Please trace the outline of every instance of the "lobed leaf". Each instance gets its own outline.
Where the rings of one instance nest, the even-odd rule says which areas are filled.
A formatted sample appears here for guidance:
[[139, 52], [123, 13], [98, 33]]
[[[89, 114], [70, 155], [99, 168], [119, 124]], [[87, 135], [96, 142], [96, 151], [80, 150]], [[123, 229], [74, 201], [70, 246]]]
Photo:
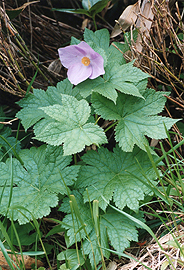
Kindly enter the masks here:
[[[144, 196], [151, 193], [149, 182], [153, 185], [156, 185], [155, 179], [157, 178], [155, 173], [147, 156], [147, 153], [137, 148], [136, 147], [132, 153], [123, 152], [117, 145], [113, 153], [104, 148], [100, 148], [98, 152], [92, 151], [88, 151], [82, 158], [87, 165], [88, 166], [82, 166], [78, 176], [77, 184], [77, 188], [87, 188], [88, 192], [84, 191], [84, 202], [88, 201], [88, 194], [91, 202], [93, 200], [99, 200], [99, 205], [104, 211], [107, 206], [107, 202], [114, 201], [116, 206], [120, 209], [122, 209], [126, 206], [135, 211], [138, 211], [139, 207], [139, 201], [144, 199]], [[102, 195], [107, 201], [103, 200]], [[146, 174], [148, 178], [144, 178]]]
[[123, 93], [118, 93], [118, 96], [116, 104], [102, 96], [97, 93], [93, 93], [92, 98], [92, 103], [95, 109], [95, 111], [105, 119], [112, 120], [118, 120], [118, 123], [115, 129], [115, 137], [120, 146], [124, 151], [128, 152], [132, 151], [135, 144], [139, 146], [141, 149], [145, 150], [145, 144], [148, 144], [145, 135], [157, 139], [162, 139], [167, 137], [165, 130], [165, 125], [168, 130], [177, 120], [156, 115], [162, 111], [165, 103], [166, 98], [163, 96], [164, 92], [156, 92], [151, 89], [147, 89], [143, 94], [144, 99], [131, 96], [124, 95]]
[[142, 81], [146, 81], [146, 79], [150, 76], [145, 73], [144, 73], [139, 69], [135, 67], [133, 67], [133, 62], [127, 64], [119, 65], [120, 64], [113, 65], [110, 61], [109, 63], [105, 68], [105, 73], [103, 77], [99, 77], [93, 80], [89, 79], [79, 84], [75, 87], [80, 92], [81, 96], [85, 98], [91, 94], [91, 93], [96, 92], [111, 100], [115, 103], [118, 95], [116, 90], [119, 90], [120, 92], [138, 97], [143, 97], [138, 86], [138, 83]]
[[[64, 201], [60, 209], [63, 211], [67, 210], [68, 213], [63, 220], [63, 225], [67, 231], [67, 235], [69, 238], [70, 242], [69, 246], [75, 243], [74, 232], [79, 232], [76, 235], [77, 241], [84, 240], [83, 245], [83, 249], [85, 254], [89, 255], [90, 261], [93, 268], [94, 262], [93, 252], [95, 257], [95, 263], [98, 264], [101, 260], [100, 247], [103, 254], [108, 259], [110, 255], [109, 251], [108, 251], [103, 248], [109, 248], [109, 241], [115, 250], [123, 252], [125, 248], [129, 247], [131, 241], [138, 241], [137, 226], [136, 224], [124, 216], [118, 213], [115, 210], [108, 208], [106, 212], [100, 211], [99, 215], [100, 225], [100, 236], [99, 240], [100, 242], [100, 246], [95, 232], [92, 217], [91, 217], [89, 204], [84, 204], [82, 196], [79, 192], [75, 191], [73, 193], [75, 196], [80, 213], [83, 220], [84, 224], [86, 224], [85, 228], [88, 235], [88, 238], [83, 230], [84, 229], [80, 230], [80, 223], [78, 217], [72, 215], [68, 205], [69, 205], [68, 199], [64, 199]], [[142, 214], [135, 214], [131, 214], [142, 220]], [[73, 227], [73, 223], [75, 227], [75, 231], [74, 231]], [[91, 245], [94, 249], [92, 251]]]
[[89, 28], [85, 28], [84, 35], [84, 41], [90, 44], [92, 42], [98, 47], [103, 49], [105, 52], [107, 51], [109, 47], [110, 37], [109, 33], [107, 29], [103, 29], [93, 32], [94, 31], [87, 29]]
[[[14, 220], [18, 220], [20, 224], [27, 223], [32, 217], [30, 213], [37, 219], [49, 214], [50, 212], [50, 208], [56, 206], [58, 202], [57, 193], [66, 194], [67, 192], [64, 182], [67, 186], [71, 186], [75, 182], [79, 170], [79, 166], [72, 166], [68, 167], [71, 161], [71, 157], [64, 157], [63, 155], [62, 147], [56, 147], [44, 145], [38, 148], [33, 147], [29, 150], [22, 150], [18, 153], [24, 164], [24, 168], [17, 159], [13, 158], [12, 165], [9, 158], [6, 163], [0, 162], [0, 195], [5, 184], [5, 188], [2, 199], [0, 213], [6, 216], [10, 193], [10, 181], [11, 169], [13, 174], [13, 183], [14, 183], [10, 208], [13, 206], [24, 206], [28, 211], [21, 210], [25, 216], [23, 216], [17, 209], [8, 211], [8, 218], [13, 214]], [[54, 156], [54, 152], [57, 154]]]
[[33, 125], [42, 118], [46, 116], [46, 115], [43, 110], [40, 110], [41, 105], [43, 107], [56, 104], [62, 104], [61, 98], [61, 94], [68, 94], [76, 97], [80, 99], [79, 94], [76, 89], [72, 90], [73, 85], [70, 83], [68, 79], [65, 79], [65, 80], [58, 83], [56, 87], [50, 86], [48, 87], [47, 91], [46, 91], [39, 89], [35, 89], [33, 90], [33, 94], [29, 94], [17, 103], [22, 107], [23, 107], [16, 115], [16, 117], [20, 118], [25, 129], [26, 130]]
[[87, 102], [88, 101], [83, 100], [79, 101], [74, 97], [62, 94], [62, 105], [56, 105], [45, 107], [40, 107], [48, 117], [46, 117], [39, 122], [34, 126], [35, 133], [37, 139], [48, 143], [52, 145], [59, 145], [64, 143], [64, 155], [68, 155], [76, 153], [82, 151], [86, 145], [96, 144], [97, 145], [102, 144], [107, 142], [105, 134], [102, 129], [98, 126], [92, 123], [86, 123], [90, 115], [90, 107]]

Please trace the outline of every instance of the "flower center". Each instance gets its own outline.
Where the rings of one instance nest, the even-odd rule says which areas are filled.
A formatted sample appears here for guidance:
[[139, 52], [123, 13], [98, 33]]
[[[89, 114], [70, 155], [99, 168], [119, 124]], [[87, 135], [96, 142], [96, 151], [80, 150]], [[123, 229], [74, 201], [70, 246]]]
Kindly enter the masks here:
[[81, 61], [83, 65], [84, 64], [86, 66], [88, 66], [90, 63], [90, 59], [87, 57], [83, 57]]

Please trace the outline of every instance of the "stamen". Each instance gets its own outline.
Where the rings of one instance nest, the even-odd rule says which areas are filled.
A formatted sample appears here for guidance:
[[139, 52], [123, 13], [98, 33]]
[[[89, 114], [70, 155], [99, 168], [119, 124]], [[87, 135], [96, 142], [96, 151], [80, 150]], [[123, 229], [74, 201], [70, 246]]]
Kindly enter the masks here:
[[87, 57], [83, 57], [81, 61], [83, 65], [84, 64], [86, 66], [88, 66], [90, 63], [90, 59]]

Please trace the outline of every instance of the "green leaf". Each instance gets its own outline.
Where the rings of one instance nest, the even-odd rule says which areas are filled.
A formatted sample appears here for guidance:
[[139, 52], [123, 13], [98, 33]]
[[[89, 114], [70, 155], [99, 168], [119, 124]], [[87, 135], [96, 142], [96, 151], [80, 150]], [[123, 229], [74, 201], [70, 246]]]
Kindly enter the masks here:
[[104, 77], [107, 82], [107, 80], [109, 81], [113, 84], [116, 89], [123, 93], [139, 97], [143, 97], [142, 96], [135, 84], [149, 77], [149, 75], [143, 72], [139, 69], [133, 66], [133, 61], [126, 64], [122, 65], [121, 66], [117, 64], [108, 68], [106, 73]]
[[89, 12], [92, 18], [93, 16], [93, 19], [95, 15], [103, 10], [106, 6], [109, 1], [110, 0], [103, 0], [99, 1], [90, 8]]
[[91, 17], [89, 11], [84, 9], [63, 9], [65, 8], [62, 9], [52, 8], [53, 11], [63, 12], [66, 13], [70, 13], [83, 14], [88, 16]]
[[[95, 200], [99, 200], [99, 205], [104, 211], [111, 199], [113, 200], [118, 208], [122, 209], [126, 206], [135, 211], [138, 211], [139, 207], [139, 201], [144, 199], [144, 196], [150, 194], [151, 190], [144, 182], [148, 184], [148, 181], [143, 174], [141, 170], [142, 169], [151, 183], [155, 184], [154, 180], [157, 178], [146, 153], [136, 147], [132, 153], [123, 152], [117, 145], [113, 153], [104, 148], [100, 148], [98, 152], [92, 151], [88, 151], [82, 158], [87, 165], [88, 166], [82, 166], [78, 176], [77, 185], [78, 188], [87, 188], [88, 192], [84, 191], [84, 198], [85, 202], [88, 201], [88, 193], [89, 195], [90, 201]], [[106, 202], [103, 200], [102, 195], [108, 201]], [[138, 167], [140, 163], [141, 169]]]
[[109, 32], [105, 29], [99, 30], [93, 33], [90, 29], [85, 29], [84, 36], [84, 40], [97, 52], [103, 56], [104, 60], [105, 73], [103, 77], [99, 77], [93, 80], [89, 79], [81, 83], [75, 87], [85, 99], [87, 97], [93, 92], [97, 92], [111, 100], [116, 104], [117, 94], [117, 90], [126, 94], [133, 95], [133, 96], [142, 97], [142, 96], [137, 85], [140, 81], [147, 79], [150, 76], [139, 69], [133, 66], [133, 62], [126, 63], [121, 52], [112, 45], [109, 48]]
[[[24, 246], [28, 246], [35, 242], [36, 242], [37, 238], [37, 234], [34, 230], [33, 226], [29, 223], [24, 225], [19, 225], [17, 222], [15, 225], [15, 228], [19, 237], [21, 245]], [[18, 242], [16, 237], [15, 234], [15, 233], [13, 235], [13, 240], [11, 237], [11, 231], [15, 232], [13, 231], [13, 230], [12, 226], [10, 226], [7, 232], [12, 241], [13, 245], [14, 245], [18, 246]]]
[[[124, 43], [114, 42], [116, 46], [120, 49], [125, 53], [125, 52], [129, 51], [132, 44], [132, 33], [131, 31], [129, 32], [125, 32], [124, 35]], [[138, 29], [134, 29], [136, 30], [133, 30], [133, 40], [135, 44], [138, 36], [139, 31], [138, 33]]]
[[[56, 207], [58, 200], [57, 193], [66, 194], [67, 192], [63, 180], [67, 186], [71, 186], [76, 180], [79, 168], [79, 166], [72, 166], [68, 167], [71, 161], [72, 157], [64, 157], [63, 154], [62, 147], [53, 147], [44, 145], [38, 148], [33, 147], [29, 150], [22, 150], [18, 153], [24, 164], [24, 168], [17, 159], [13, 158], [12, 164], [13, 176], [13, 180], [14, 184], [12, 198], [10, 207], [13, 206], [24, 206], [28, 211], [21, 210], [25, 216], [22, 215], [18, 209], [9, 211], [8, 216], [9, 217], [13, 214], [14, 220], [18, 220], [21, 225], [31, 219], [31, 214], [37, 219], [49, 214], [50, 212], [50, 207]], [[0, 213], [6, 216], [10, 192], [10, 172], [11, 164], [9, 158], [6, 163], [0, 162], [0, 195], [6, 182], [6, 186], [3, 195], [3, 199], [1, 203]]]
[[95, 4], [101, 0], [82, 0], [82, 5], [84, 9], [88, 10]]
[[73, 85], [67, 80], [69, 79], [65, 79], [64, 81], [58, 83], [56, 87], [49, 86], [47, 90], [48, 91], [46, 91], [39, 89], [35, 89], [33, 90], [33, 94], [29, 94], [24, 98], [18, 102], [17, 102], [23, 109], [19, 111], [16, 115], [16, 117], [20, 118], [25, 129], [26, 130], [33, 125], [42, 118], [46, 116], [46, 115], [43, 110], [40, 110], [40, 107], [43, 107], [56, 104], [62, 104], [61, 99], [61, 94], [65, 94], [66, 93], [80, 99], [79, 92], [78, 94], [77, 89], [72, 89]]
[[[137, 232], [137, 225], [126, 217], [109, 208], [107, 210], [105, 214], [102, 210], [99, 214], [100, 236], [98, 240], [95, 233], [93, 222], [90, 213], [90, 208], [88, 203], [84, 204], [83, 201], [82, 195], [75, 191], [74, 193], [81, 215], [81, 217], [86, 225], [85, 228], [88, 234], [89, 238], [87, 239], [84, 231], [80, 231], [80, 236], [78, 232], [76, 235], [78, 241], [80, 241], [80, 237], [81, 235], [81, 239], [84, 239], [83, 246], [84, 253], [88, 255], [89, 253], [90, 262], [94, 268], [94, 261], [93, 252], [95, 257], [95, 262], [97, 265], [99, 261], [101, 261], [100, 247], [104, 256], [108, 259], [111, 253], [103, 248], [109, 248], [109, 240], [114, 249], [121, 252], [130, 245], [130, 241], [138, 241]], [[63, 212], [67, 209], [68, 213], [63, 220], [68, 235], [70, 240], [70, 246], [75, 242], [73, 223], [75, 226], [75, 233], [79, 228], [79, 222], [77, 222], [77, 218], [74, 214], [73, 219], [72, 218], [71, 211], [68, 206], [69, 204], [68, 199], [65, 198], [63, 203], [61, 207]], [[142, 216], [139, 214], [136, 215], [132, 213], [131, 214], [142, 220]], [[99, 245], [100, 241], [100, 246]]]
[[[108, 56], [107, 61], [109, 66], [116, 64], [117, 64], [121, 65], [126, 64], [126, 60], [124, 58], [122, 53], [120, 52], [123, 51], [121, 47], [120, 50], [120, 51], [115, 47], [112, 45], [111, 45], [108, 50]], [[114, 44], [116, 44], [115, 41]], [[120, 45], [122, 45], [121, 43]]]
[[[16, 140], [16, 138], [11, 136], [10, 136], [12, 132], [10, 128], [8, 127], [4, 127], [4, 128], [0, 130], [0, 147], [1, 149], [3, 147], [2, 151], [0, 148], [0, 157], [1, 158], [5, 155], [3, 154], [9, 153], [14, 154], [13, 150], [17, 152], [17, 153], [19, 152], [21, 148], [20, 141]], [[2, 139], [4, 138], [5, 140]], [[7, 140], [7, 144], [6, 142]]]
[[[12, 132], [11, 128], [8, 127], [3, 124], [0, 124], [0, 161], [6, 154], [15, 154], [15, 150], [17, 153], [19, 152], [21, 147], [20, 142], [21, 141], [16, 140], [16, 138], [11, 136]], [[0, 122], [4, 122], [5, 120], [5, 115], [1, 106], [0, 108]]]
[[[100, 248], [107, 248], [108, 250], [109, 246], [109, 241], [107, 233], [107, 228], [100, 224], [100, 240], [101, 242], [99, 247], [99, 245], [94, 226], [93, 229], [89, 235], [90, 241], [88, 240], [84, 241], [83, 246], [86, 255], [89, 255], [90, 262], [92, 266], [92, 269], [95, 269], [95, 264], [98, 264], [101, 260], [102, 262], [101, 254], [102, 253], [105, 258], [109, 259], [110, 254], [111, 253], [104, 249], [101, 249], [101, 251], [100, 253]], [[101, 214], [100, 216], [100, 223], [101, 221]], [[95, 256], [95, 260], [94, 262], [94, 258]], [[93, 246], [93, 251], [92, 249]], [[90, 209], [89, 210], [90, 212]]]
[[107, 29], [102, 29], [94, 32], [86, 28], [85, 27], [84, 36], [84, 40], [89, 44], [91, 48], [102, 56], [104, 60], [104, 67], [106, 66], [107, 62], [108, 51], [109, 47], [110, 37], [109, 33]]
[[107, 51], [109, 47], [110, 37], [109, 33], [107, 29], [103, 29], [93, 32], [93, 31], [86, 28], [85, 27], [84, 36], [84, 41], [90, 44], [91, 43], [93, 43], [100, 48], [101, 48], [105, 51]]
[[[65, 217], [62, 222], [62, 226], [66, 229], [67, 229], [67, 235], [69, 238], [69, 246], [71, 246], [74, 242], [75, 244], [75, 234], [78, 230], [78, 232], [76, 235], [77, 242], [78, 241], [80, 241], [80, 239], [84, 239], [86, 236], [84, 230], [80, 230], [80, 234], [79, 231], [81, 224], [82, 223], [78, 222], [77, 223], [77, 219], [79, 222], [78, 216], [77, 218], [74, 214], [73, 218], [71, 214], [71, 209], [69, 204], [69, 200], [68, 198], [64, 198], [60, 208], [60, 211], [68, 213]], [[91, 213], [89, 209], [89, 205], [85, 204], [84, 204], [82, 195], [77, 191], [76, 190], [71, 192], [74, 194], [76, 201], [77, 199], [77, 204], [81, 214], [80, 218], [85, 222], [86, 226], [85, 228], [88, 234], [92, 231], [93, 227], [93, 221], [92, 223]], [[74, 217], [74, 222], [75, 228], [73, 225], [73, 219]]]
[[141, 94], [137, 85], [140, 81], [147, 79], [150, 76], [143, 72], [139, 69], [135, 67], [133, 67], [133, 62], [121, 65], [118, 64], [118, 60], [115, 65], [110, 61], [105, 68], [105, 73], [102, 78], [100, 77], [96, 79], [92, 80], [87, 80], [81, 83], [75, 87], [80, 92], [81, 96], [85, 97], [89, 96], [92, 92], [96, 92], [111, 100], [115, 103], [117, 98], [117, 93], [116, 89], [123, 93], [139, 97], [143, 97]]
[[128, 152], [132, 151], [135, 144], [139, 146], [141, 149], [145, 150], [145, 144], [149, 145], [148, 144], [145, 135], [151, 138], [160, 139], [166, 138], [167, 136], [164, 125], [165, 124], [166, 128], [170, 130], [171, 126], [178, 120], [160, 116], [157, 116], [157, 113], [162, 112], [166, 99], [163, 95], [163, 92], [156, 92], [152, 89], [147, 89], [143, 95], [144, 99], [131, 96], [124, 95], [123, 93], [118, 93], [118, 96], [116, 104], [102, 96], [97, 93], [92, 93], [92, 103], [94, 107], [97, 114], [101, 115], [104, 119], [113, 120], [118, 120], [118, 123], [115, 129], [115, 138], [116, 140], [124, 151]]
[[118, 97], [117, 92], [114, 88], [112, 83], [107, 81], [106, 82], [104, 78], [99, 77], [93, 80], [88, 79], [77, 86], [75, 88], [80, 91], [81, 96], [84, 98], [88, 97], [92, 92], [97, 92], [102, 95], [113, 101], [115, 103], [116, 103], [117, 95]]
[[46, 142], [52, 145], [60, 145], [64, 142], [64, 155], [68, 155], [76, 153], [82, 151], [86, 145], [96, 144], [97, 145], [102, 144], [107, 142], [105, 134], [102, 129], [98, 126], [92, 123], [86, 123], [90, 115], [90, 107], [87, 101], [83, 100], [79, 101], [74, 97], [62, 94], [62, 105], [56, 105], [40, 108], [50, 117], [46, 117], [36, 124], [34, 128], [36, 136], [36, 139]]
[[67, 263], [65, 264], [67, 265], [69, 269], [71, 269], [77, 265], [78, 265], [78, 267], [83, 265], [85, 262], [85, 261], [82, 255], [82, 253], [79, 249], [78, 255], [79, 253], [79, 262], [78, 259], [77, 253], [76, 249], [68, 249], [62, 252], [57, 255], [57, 260], [63, 261], [64, 259]]
[[78, 39], [72, 36], [71, 39], [70, 45], [78, 45], [81, 41]]

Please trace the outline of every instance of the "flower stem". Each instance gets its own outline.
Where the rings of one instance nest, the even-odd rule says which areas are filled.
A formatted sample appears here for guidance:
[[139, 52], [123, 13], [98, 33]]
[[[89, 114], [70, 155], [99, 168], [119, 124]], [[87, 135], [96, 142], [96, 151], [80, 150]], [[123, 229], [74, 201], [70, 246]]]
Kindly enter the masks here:
[[95, 30], [97, 31], [97, 25], [95, 19], [95, 14], [92, 18], [94, 23]]
[[74, 164], [77, 165], [77, 156], [78, 155], [74, 154]]
[[104, 132], [106, 132], [118, 123], [118, 121], [115, 122], [107, 128]]

